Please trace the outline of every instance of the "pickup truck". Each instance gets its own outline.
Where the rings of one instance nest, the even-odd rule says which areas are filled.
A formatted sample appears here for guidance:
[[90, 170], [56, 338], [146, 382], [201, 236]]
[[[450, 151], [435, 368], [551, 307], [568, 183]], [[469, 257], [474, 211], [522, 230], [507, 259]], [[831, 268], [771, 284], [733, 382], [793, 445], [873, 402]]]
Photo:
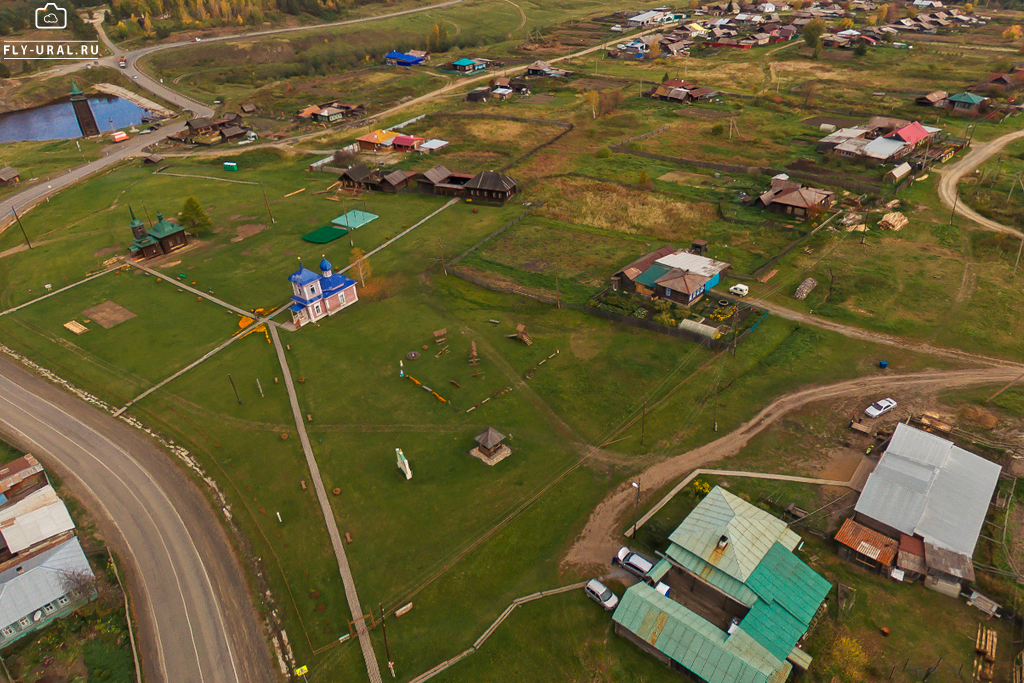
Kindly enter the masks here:
[[127, 63], [126, 58], [125, 56], [120, 56], [118, 59], [118, 63], [119, 67], [123, 69], [127, 67]]

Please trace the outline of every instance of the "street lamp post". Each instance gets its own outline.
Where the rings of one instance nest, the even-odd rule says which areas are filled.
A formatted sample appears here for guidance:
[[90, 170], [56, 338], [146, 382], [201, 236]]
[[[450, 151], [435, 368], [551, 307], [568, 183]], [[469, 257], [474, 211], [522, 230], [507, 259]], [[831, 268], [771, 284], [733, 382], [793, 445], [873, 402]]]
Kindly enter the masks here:
[[636, 538], [637, 527], [638, 521], [638, 512], [640, 493], [640, 485], [639, 481], [635, 481], [630, 483], [636, 490], [636, 496], [634, 516], [634, 523], [632, 533], [632, 538]]

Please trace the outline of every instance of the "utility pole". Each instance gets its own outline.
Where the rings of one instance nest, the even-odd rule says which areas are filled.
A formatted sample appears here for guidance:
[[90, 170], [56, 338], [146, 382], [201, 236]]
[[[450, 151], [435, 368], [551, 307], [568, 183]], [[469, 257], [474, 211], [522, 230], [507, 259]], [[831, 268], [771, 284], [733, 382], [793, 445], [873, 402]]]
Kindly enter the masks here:
[[558, 270], [556, 269], [555, 281], [556, 287], [556, 307], [560, 309], [560, 296], [559, 281]]
[[267, 209], [272, 224], [276, 224], [276, 219], [274, 219], [269, 203], [265, 189], [265, 188], [261, 182], [261, 187], [265, 201], [265, 205]]
[[733, 325], [732, 334], [732, 344], [731, 353], [732, 357], [735, 357], [737, 340], [736, 337], [736, 326], [739, 307], [738, 303], [735, 304], [736, 308], [733, 313], [732, 320]]
[[22, 232], [27, 245], [29, 249], [33, 248], [22, 223], [20, 217], [12, 205], [12, 211], [20, 228]]
[[238, 394], [237, 389], [234, 383], [230, 373], [229, 372], [228, 377], [230, 382], [238, 403], [240, 405], [242, 405], [242, 402]]
[[719, 381], [721, 368], [720, 367], [716, 373], [715, 384], [714, 396], [713, 423], [713, 428], [716, 433], [718, 431], [717, 410], [718, 399]]
[[394, 668], [394, 663], [391, 658], [390, 653], [386, 629], [386, 621], [382, 603], [379, 603], [379, 606], [381, 614], [381, 620], [386, 652], [386, 657], [388, 662], [388, 666], [393, 678], [396, 676]]
[[634, 524], [632, 530], [631, 537], [635, 540], [638, 523], [638, 512], [640, 493], [640, 484], [639, 480], [631, 482], [631, 484], [636, 490], [636, 498], [634, 518]]
[[148, 209], [146, 206], [144, 201], [141, 201], [142, 205], [147, 216], [147, 220], [149, 224], [150, 228], [154, 227], [153, 226], [153, 223], [149, 214], [148, 213]]
[[644, 398], [642, 411], [641, 434], [641, 445], [644, 446], [645, 434], [645, 424], [646, 406], [647, 400], [646, 395]]
[[950, 216], [949, 225], [953, 225], [953, 220], [957, 206], [959, 197], [959, 192], [954, 188], [955, 193], [954, 204]]
[[447, 272], [446, 265], [443, 253], [443, 246], [440, 238], [438, 238], [438, 243], [439, 245], [441, 262], [443, 270], [445, 276], [447, 276]]
[[1020, 246], [1018, 250], [1018, 253], [1016, 258], [1015, 265], [1012, 277], [1015, 277], [1021, 256], [1021, 252], [1024, 251], [1024, 237], [1022, 237]]

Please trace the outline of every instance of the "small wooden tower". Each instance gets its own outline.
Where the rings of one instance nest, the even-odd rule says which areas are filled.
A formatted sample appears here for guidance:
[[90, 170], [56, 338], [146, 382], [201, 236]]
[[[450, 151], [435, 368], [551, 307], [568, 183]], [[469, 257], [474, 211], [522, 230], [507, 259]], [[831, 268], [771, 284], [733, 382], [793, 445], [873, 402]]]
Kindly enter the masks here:
[[489, 427], [486, 431], [476, 436], [475, 439], [479, 444], [468, 453], [473, 456], [492, 466], [498, 462], [511, 455], [511, 448], [502, 443], [506, 437], [492, 427]]

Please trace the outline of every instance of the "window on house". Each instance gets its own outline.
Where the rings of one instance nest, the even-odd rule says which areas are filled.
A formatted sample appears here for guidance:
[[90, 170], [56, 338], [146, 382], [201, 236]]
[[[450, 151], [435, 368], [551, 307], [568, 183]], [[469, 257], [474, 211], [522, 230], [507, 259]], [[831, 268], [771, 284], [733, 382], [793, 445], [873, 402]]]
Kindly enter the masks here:
[[318, 315], [322, 314], [321, 313], [321, 306], [318, 304], [316, 304], [314, 308], [315, 308], [315, 313]]
[[18, 625], [23, 629], [29, 627], [31, 624], [31, 620], [27, 617], [23, 617], [23, 618], [19, 620]]
[[15, 632], [13, 628], [9, 626], [0, 629], [0, 635], [7, 637], [13, 636]]
[[59, 597], [56, 601], [57, 605], [62, 606], [67, 605], [70, 601], [70, 599], [67, 595]]
[[56, 611], [56, 607], [53, 602], [43, 605], [42, 609], [45, 614], [51, 614]]

